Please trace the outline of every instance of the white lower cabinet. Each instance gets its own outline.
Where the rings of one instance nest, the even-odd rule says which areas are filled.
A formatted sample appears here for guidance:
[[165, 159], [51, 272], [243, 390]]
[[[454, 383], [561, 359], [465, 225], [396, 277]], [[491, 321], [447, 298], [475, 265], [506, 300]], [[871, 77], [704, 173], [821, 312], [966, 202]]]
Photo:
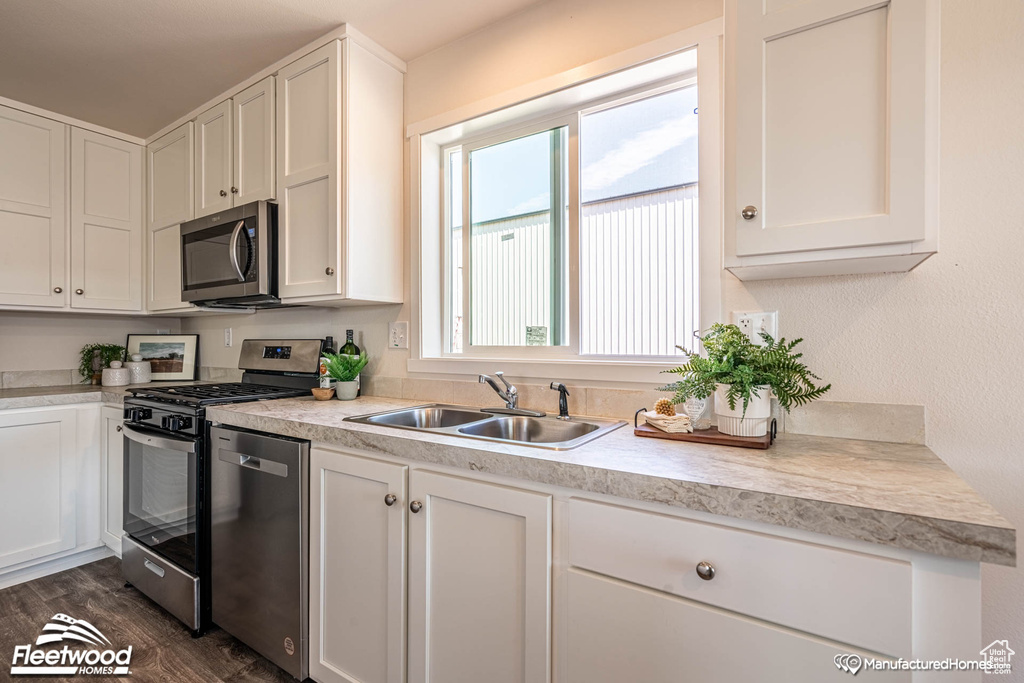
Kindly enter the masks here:
[[[646, 683], [675, 683], [682, 681], [792, 683], [819, 683], [850, 680], [850, 674], [835, 667], [834, 658], [838, 653], [866, 653], [846, 646], [694, 602], [596, 575], [570, 570], [567, 579], [567, 641], [564, 646], [567, 674], [563, 683], [593, 683], [599, 681], [642, 681]], [[886, 680], [910, 682], [910, 672], [887, 672]]]
[[121, 552], [121, 537], [123, 533], [123, 456], [124, 438], [122, 432], [123, 415], [120, 407], [104, 406], [101, 411], [101, 446], [100, 450], [101, 462], [100, 498], [101, 502], [101, 538], [105, 544], [119, 556]]
[[75, 409], [43, 410], [0, 412], [0, 521], [0, 570], [25, 562], [71, 549], [76, 546], [77, 530], [76, 496], [78, 459], [77, 428], [77, 414]]
[[552, 496], [414, 469], [410, 474], [409, 653], [409, 682], [419, 683], [543, 683], [550, 680], [551, 647], [550, 626]]
[[405, 680], [406, 524], [406, 466], [316, 447], [311, 451], [310, 478], [310, 676], [321, 683], [336, 681], [350, 683], [400, 683]]

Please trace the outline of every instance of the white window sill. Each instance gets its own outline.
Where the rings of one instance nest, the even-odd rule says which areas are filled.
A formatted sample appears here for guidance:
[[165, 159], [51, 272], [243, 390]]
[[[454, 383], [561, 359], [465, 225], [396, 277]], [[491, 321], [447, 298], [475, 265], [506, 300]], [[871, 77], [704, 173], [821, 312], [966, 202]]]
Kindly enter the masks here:
[[640, 361], [635, 359], [623, 360], [576, 360], [552, 358], [525, 360], [490, 358], [415, 358], [409, 359], [407, 368], [410, 373], [437, 375], [461, 375], [475, 379], [480, 374], [492, 374], [496, 371], [504, 371], [510, 378], [555, 381], [593, 381], [619, 383], [665, 384], [677, 380], [675, 376], [662, 374], [663, 371], [677, 367], [685, 362], [685, 357], [675, 361], [668, 360]]

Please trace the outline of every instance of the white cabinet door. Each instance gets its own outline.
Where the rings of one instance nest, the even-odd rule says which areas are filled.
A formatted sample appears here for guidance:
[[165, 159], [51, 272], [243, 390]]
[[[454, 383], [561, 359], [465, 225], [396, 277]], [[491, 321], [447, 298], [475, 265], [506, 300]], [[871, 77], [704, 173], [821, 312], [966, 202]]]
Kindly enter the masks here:
[[[840, 683], [851, 680], [850, 674], [837, 668], [833, 658], [839, 653], [855, 653], [869, 657], [869, 653], [704, 605], [570, 569], [567, 578], [565, 641], [560, 657], [565, 683], [592, 683], [596, 681], [642, 681], [646, 683], [676, 683], [680, 681], [756, 681], [766, 683]], [[910, 672], [887, 672], [886, 680], [910, 682]]]
[[276, 126], [275, 89], [275, 78], [270, 76], [240, 93], [232, 99], [233, 115], [233, 184], [230, 191], [236, 206], [259, 200], [270, 200], [276, 197], [276, 167], [275, 130]]
[[0, 106], [0, 245], [0, 304], [62, 307], [66, 301], [65, 260], [66, 232], [65, 199], [66, 126], [47, 119]]
[[311, 452], [310, 503], [310, 676], [323, 683], [334, 681], [349, 683], [401, 683], [405, 680], [406, 522], [406, 466], [314, 447]]
[[77, 413], [75, 409], [46, 410], [0, 413], [0, 521], [0, 568], [6, 567], [73, 548], [76, 544]]
[[[880, 4], [866, 0], [808, 0], [798, 3], [731, 0], [726, 3], [727, 83], [726, 93], [727, 131], [734, 139], [727, 142], [726, 237], [727, 258], [752, 258], [745, 265], [771, 265], [768, 255], [853, 250], [845, 258], [909, 254], [935, 235], [937, 216], [937, 97], [938, 69], [937, 0], [892, 0]], [[867, 252], [863, 249], [887, 245], [918, 245], [911, 249]], [[842, 258], [843, 254], [800, 256], [794, 260]]]
[[410, 516], [409, 609], [409, 683], [544, 683], [550, 680], [551, 496], [422, 471], [414, 469], [410, 475], [410, 510], [421, 509]]
[[192, 305], [181, 301], [182, 285], [180, 231], [180, 223], [151, 230], [148, 235], [147, 246], [148, 280], [147, 311], [179, 311], [193, 309]]
[[71, 303], [73, 308], [83, 308], [138, 311], [142, 309], [142, 150], [140, 146], [77, 128], [72, 128], [71, 143]]
[[194, 124], [188, 122], [149, 144], [147, 148], [147, 164], [148, 228], [159, 228], [193, 219], [193, 166]]
[[342, 275], [340, 265], [340, 203], [342, 192], [340, 158], [342, 49], [340, 41], [334, 41], [281, 69], [277, 81], [277, 177], [279, 209], [279, 293], [282, 299], [310, 296], [341, 294]]
[[195, 217], [205, 216], [231, 207], [233, 197], [230, 191], [232, 184], [233, 145], [232, 130], [232, 102], [227, 100], [198, 116], [195, 123]]
[[123, 455], [124, 437], [122, 433], [123, 414], [121, 408], [109, 407], [102, 407], [101, 414], [101, 536], [104, 543], [120, 557], [121, 549], [121, 537], [123, 533]]

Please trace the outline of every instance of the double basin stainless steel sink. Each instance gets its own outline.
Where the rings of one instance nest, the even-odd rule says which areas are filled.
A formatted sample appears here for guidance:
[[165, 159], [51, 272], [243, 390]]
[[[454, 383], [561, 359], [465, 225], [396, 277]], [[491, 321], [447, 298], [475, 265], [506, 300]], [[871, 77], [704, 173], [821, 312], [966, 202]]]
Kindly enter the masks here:
[[440, 434], [559, 450], [571, 449], [604, 435], [626, 423], [592, 418], [574, 418], [562, 420], [552, 416], [537, 417], [526, 415], [494, 414], [473, 407], [439, 404], [431, 404], [356, 417], [345, 418], [349, 421]]

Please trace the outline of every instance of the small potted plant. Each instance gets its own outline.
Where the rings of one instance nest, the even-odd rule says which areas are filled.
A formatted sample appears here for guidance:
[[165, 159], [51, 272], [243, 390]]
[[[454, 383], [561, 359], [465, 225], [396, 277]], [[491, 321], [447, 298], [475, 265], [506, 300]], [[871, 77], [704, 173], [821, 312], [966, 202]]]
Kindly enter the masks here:
[[79, 373], [83, 378], [83, 383], [90, 381], [94, 384], [100, 384], [100, 380], [103, 369], [109, 367], [112, 361], [125, 361], [125, 347], [117, 344], [106, 344], [94, 343], [83, 346], [80, 353]]
[[792, 351], [803, 339], [788, 342], [783, 338], [777, 340], [762, 332], [763, 346], [754, 345], [736, 325], [715, 324], [702, 340], [707, 358], [680, 348], [688, 357], [687, 364], [665, 372], [681, 375], [682, 379], [660, 389], [675, 392], [674, 402], [679, 403], [689, 398], [705, 398], [714, 393], [719, 432], [736, 436], [762, 436], [766, 434], [771, 410], [771, 396], [775, 396], [785, 411], [820, 398], [832, 385], [818, 386], [813, 381], [820, 380], [800, 360], [803, 354]]
[[336, 397], [341, 400], [352, 400], [357, 397], [358, 387], [357, 378], [369, 360], [364, 350], [358, 356], [346, 354], [325, 354], [327, 372], [331, 379], [335, 381]]

